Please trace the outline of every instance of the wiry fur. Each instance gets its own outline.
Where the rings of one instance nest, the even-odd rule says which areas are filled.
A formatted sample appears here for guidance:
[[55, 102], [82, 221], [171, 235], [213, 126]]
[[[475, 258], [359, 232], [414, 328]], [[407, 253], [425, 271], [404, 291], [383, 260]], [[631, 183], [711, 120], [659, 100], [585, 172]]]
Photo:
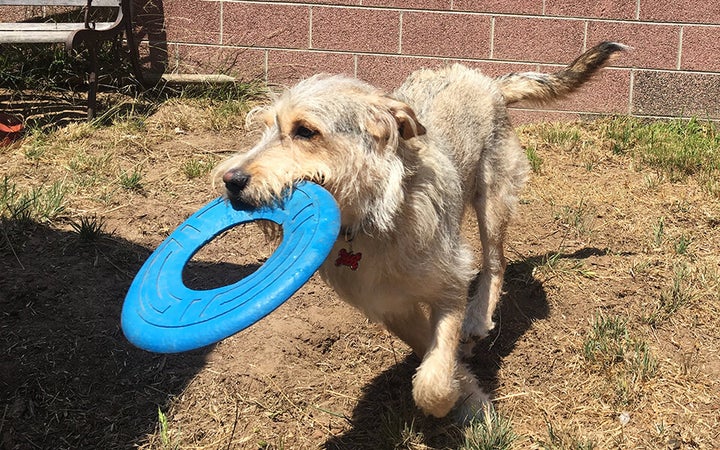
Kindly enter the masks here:
[[[265, 132], [256, 146], [221, 163], [215, 171], [215, 180], [225, 183], [229, 199], [257, 205], [270, 203], [300, 179], [318, 182], [331, 192], [339, 204], [343, 229], [320, 274], [342, 297], [405, 341], [423, 359], [413, 379], [413, 398], [424, 413], [444, 417], [455, 405], [462, 405], [461, 413], [476, 411], [489, 399], [465, 365], [458, 359], [460, 337], [485, 337], [494, 326], [492, 316], [501, 293], [505, 265], [502, 242], [528, 172], [528, 163], [507, 116], [506, 104], [524, 99], [546, 101], [561, 97], [577, 88], [624, 46], [605, 42], [586, 52], [566, 69], [555, 74], [520, 73], [492, 79], [459, 64], [439, 70], [421, 70], [412, 74], [391, 96], [361, 81], [341, 76], [317, 75], [301, 82], [254, 115], [265, 122]], [[483, 252], [483, 269], [478, 287], [467, 302], [468, 287], [476, 272], [471, 251], [460, 235], [462, 215], [469, 204], [477, 215]], [[334, 265], [338, 251], [350, 247], [363, 255], [357, 271]]]

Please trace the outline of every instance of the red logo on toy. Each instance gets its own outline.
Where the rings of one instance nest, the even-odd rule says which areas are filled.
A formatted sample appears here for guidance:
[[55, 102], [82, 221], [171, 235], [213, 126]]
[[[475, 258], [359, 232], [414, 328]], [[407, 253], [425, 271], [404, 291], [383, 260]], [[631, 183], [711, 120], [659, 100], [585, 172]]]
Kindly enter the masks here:
[[341, 249], [336, 260], [335, 265], [340, 267], [341, 265], [348, 266], [352, 270], [357, 270], [359, 266], [359, 262], [362, 257], [362, 253], [353, 253], [352, 251], [348, 251], [344, 249]]

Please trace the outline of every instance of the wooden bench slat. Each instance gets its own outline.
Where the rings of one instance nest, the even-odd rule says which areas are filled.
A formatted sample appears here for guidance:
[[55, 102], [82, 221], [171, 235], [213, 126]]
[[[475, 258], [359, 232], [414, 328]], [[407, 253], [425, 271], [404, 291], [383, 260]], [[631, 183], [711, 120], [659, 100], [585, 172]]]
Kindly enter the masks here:
[[[0, 34], [15, 33], [21, 33], [37, 31], [45, 31], [49, 32], [54, 31], [72, 31], [85, 28], [85, 23], [55, 23], [51, 22], [41, 23], [4, 23], [0, 22]], [[95, 30], [100, 31], [109, 29], [116, 23], [112, 22], [97, 22], [95, 25]]]
[[[79, 6], [83, 7], [87, 5], [87, 0], [0, 0], [0, 6]], [[119, 7], [121, 3], [121, 0], [92, 0], [92, 7]]]
[[68, 31], [30, 31], [32, 32], [14, 33], [4, 33], [0, 32], [0, 43], [9, 43], [13, 44], [18, 43], [64, 43], [69, 35]]

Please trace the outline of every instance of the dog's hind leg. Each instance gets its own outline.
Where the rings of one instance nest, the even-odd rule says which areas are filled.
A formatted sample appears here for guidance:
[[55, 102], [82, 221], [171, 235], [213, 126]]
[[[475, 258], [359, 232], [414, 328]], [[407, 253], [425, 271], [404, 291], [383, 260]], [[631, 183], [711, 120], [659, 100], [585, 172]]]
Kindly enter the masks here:
[[494, 327], [493, 315], [501, 295], [505, 270], [507, 265], [503, 248], [508, 224], [516, 204], [520, 189], [525, 182], [527, 161], [515, 139], [510, 139], [504, 144], [508, 146], [507, 157], [503, 162], [505, 166], [500, 166], [497, 161], [486, 162], [482, 172], [479, 176], [478, 185], [474, 205], [477, 217], [482, 248], [482, 271], [476, 291], [472, 294], [466, 310], [466, 314], [463, 326], [463, 339], [472, 337], [485, 338]]

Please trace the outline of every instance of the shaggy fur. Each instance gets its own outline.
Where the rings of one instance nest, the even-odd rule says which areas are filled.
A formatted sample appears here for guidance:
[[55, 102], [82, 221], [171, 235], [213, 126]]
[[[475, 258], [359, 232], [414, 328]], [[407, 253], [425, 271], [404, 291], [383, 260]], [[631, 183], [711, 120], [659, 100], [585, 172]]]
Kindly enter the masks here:
[[[391, 96], [357, 79], [340, 76], [317, 75], [305, 80], [280, 95], [272, 104], [254, 112], [252, 117], [264, 121], [264, 135], [254, 147], [219, 164], [214, 179], [224, 185], [228, 199], [255, 205], [269, 204], [300, 179], [321, 183], [336, 199], [341, 211], [342, 230], [333, 250], [321, 268], [321, 276], [343, 298], [406, 342], [422, 360], [413, 379], [413, 398], [424, 413], [442, 418], [456, 406], [461, 414], [474, 413], [489, 399], [458, 355], [461, 338], [484, 337], [494, 328], [493, 313], [501, 293], [506, 262], [502, 250], [507, 227], [528, 174], [528, 162], [509, 121], [506, 104], [519, 101], [547, 102], [562, 97], [578, 88], [625, 46], [601, 42], [557, 74], [515, 73], [494, 79], [461, 65], [415, 72]], [[477, 289], [467, 299], [469, 286], [476, 272], [471, 250], [461, 237], [461, 222], [466, 206], [472, 206], [477, 215], [482, 246], [482, 271]], [[335, 264], [340, 251], [363, 253], [353, 267]]]

